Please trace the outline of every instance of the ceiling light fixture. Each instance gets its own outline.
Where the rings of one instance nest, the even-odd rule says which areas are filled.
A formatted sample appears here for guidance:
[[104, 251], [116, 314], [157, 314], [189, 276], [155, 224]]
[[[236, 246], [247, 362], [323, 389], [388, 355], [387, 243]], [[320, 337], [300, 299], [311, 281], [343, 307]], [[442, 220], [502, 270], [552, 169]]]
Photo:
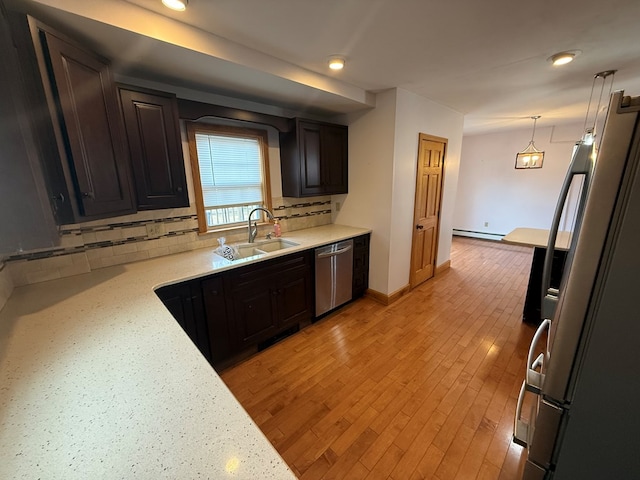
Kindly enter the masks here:
[[543, 168], [542, 167], [544, 156], [544, 151], [540, 151], [535, 147], [534, 140], [535, 130], [537, 119], [541, 118], [541, 115], [529, 117], [534, 120], [533, 130], [531, 140], [526, 148], [516, 155], [515, 169]]
[[567, 64], [573, 61], [582, 51], [576, 50], [574, 51], [570, 51], [560, 52], [555, 54], [547, 59], [555, 66], [559, 66]]
[[333, 70], [340, 70], [344, 68], [345, 64], [345, 59], [344, 57], [335, 55], [336, 56], [331, 56], [328, 61], [329, 68]]
[[179, 11], [183, 11], [187, 9], [186, 8], [188, 4], [188, 0], [162, 0], [162, 3], [167, 7], [173, 10]]

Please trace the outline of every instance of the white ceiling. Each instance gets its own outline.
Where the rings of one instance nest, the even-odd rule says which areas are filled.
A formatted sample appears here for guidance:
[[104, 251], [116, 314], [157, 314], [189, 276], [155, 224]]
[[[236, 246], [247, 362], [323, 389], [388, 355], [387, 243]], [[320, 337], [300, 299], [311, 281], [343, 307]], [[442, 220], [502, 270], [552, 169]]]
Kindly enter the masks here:
[[[320, 114], [351, 112], [375, 106], [375, 91], [400, 87], [464, 113], [466, 134], [494, 131], [498, 129], [531, 127], [530, 115], [542, 115], [538, 126], [584, 121], [594, 73], [617, 68], [614, 89], [625, 89], [628, 94], [640, 95], [640, 1], [546, 0], [529, 1], [489, 0], [191, 0], [185, 13], [169, 11], [157, 0], [24, 0], [30, 9], [83, 38], [113, 60], [117, 70], [126, 75], [157, 79], [166, 83], [244, 98], [289, 109]], [[552, 54], [566, 50], [583, 51], [572, 64], [555, 68], [547, 60]], [[346, 56], [346, 68], [338, 73], [330, 72], [325, 61], [331, 53]]]

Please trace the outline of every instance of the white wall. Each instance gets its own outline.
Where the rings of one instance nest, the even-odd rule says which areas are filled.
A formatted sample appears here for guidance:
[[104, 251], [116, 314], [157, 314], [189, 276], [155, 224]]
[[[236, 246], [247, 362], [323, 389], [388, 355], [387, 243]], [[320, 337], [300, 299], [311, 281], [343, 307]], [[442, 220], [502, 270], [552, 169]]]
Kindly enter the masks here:
[[437, 260], [438, 265], [448, 261], [450, 254], [452, 222], [459, 163], [463, 120], [462, 114], [401, 89], [393, 89], [378, 94], [376, 109], [347, 118], [349, 129], [349, 194], [335, 199], [342, 203], [342, 207], [335, 217], [335, 223], [354, 225], [372, 229], [371, 261], [369, 287], [386, 295], [393, 293], [408, 285], [410, 264], [418, 143], [419, 132], [445, 137], [449, 140], [449, 148], [445, 162], [445, 170], [441, 227]]
[[462, 142], [462, 151], [453, 229], [503, 235], [518, 227], [549, 228], [562, 183], [571, 158], [573, 146], [582, 134], [582, 123], [552, 127], [537, 128], [535, 134], [535, 144], [538, 149], [546, 151], [542, 169], [514, 169], [516, 153], [526, 147], [531, 138], [532, 126], [518, 130], [481, 135], [465, 136]]
[[405, 286], [409, 282], [410, 266], [410, 256], [414, 226], [413, 221], [419, 132], [446, 138], [448, 140], [444, 163], [444, 180], [436, 265], [441, 265], [450, 259], [453, 218], [456, 195], [462, 138], [463, 115], [449, 108], [404, 90], [398, 89], [396, 115], [393, 190], [393, 211], [391, 232], [389, 292], [393, 292]]
[[341, 202], [341, 208], [334, 218], [335, 223], [372, 229], [370, 252], [370, 265], [369, 288], [384, 293], [388, 293], [390, 232], [392, 209], [392, 188], [396, 95], [396, 90], [388, 90], [377, 95], [376, 108], [366, 112], [352, 115], [346, 119], [349, 125], [349, 195], [335, 196], [335, 200]]

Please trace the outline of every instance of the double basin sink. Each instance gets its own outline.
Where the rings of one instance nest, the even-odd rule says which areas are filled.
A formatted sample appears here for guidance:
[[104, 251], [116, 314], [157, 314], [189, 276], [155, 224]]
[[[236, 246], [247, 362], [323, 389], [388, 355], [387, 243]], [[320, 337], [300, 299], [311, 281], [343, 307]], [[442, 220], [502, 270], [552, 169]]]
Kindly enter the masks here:
[[235, 246], [238, 250], [239, 254], [233, 261], [235, 261], [251, 257], [258, 257], [266, 255], [269, 253], [297, 246], [300, 244], [291, 241], [278, 238], [279, 239], [273, 239], [258, 241], [251, 243], [236, 244]]

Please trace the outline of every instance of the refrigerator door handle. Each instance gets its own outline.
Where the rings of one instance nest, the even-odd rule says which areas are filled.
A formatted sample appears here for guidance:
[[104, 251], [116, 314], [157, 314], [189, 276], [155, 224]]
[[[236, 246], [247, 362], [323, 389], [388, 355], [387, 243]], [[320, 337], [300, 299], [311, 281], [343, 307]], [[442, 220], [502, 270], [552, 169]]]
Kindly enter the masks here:
[[[526, 387], [526, 380], [523, 380], [518, 398], [514, 420], [513, 441], [517, 444], [526, 448], [530, 445], [533, 436], [534, 428], [530, 423], [522, 419], [522, 411], [525, 393], [528, 391]], [[532, 409], [530, 422], [535, 422], [535, 413], [536, 409], [535, 405]]]
[[[542, 335], [550, 329], [551, 321], [545, 318], [534, 334], [529, 348], [527, 360], [527, 368], [524, 381], [523, 381], [518, 398], [514, 422], [514, 431], [513, 438], [514, 442], [524, 447], [528, 446], [533, 436], [534, 427], [522, 419], [522, 411], [524, 400], [525, 392], [530, 392], [538, 396], [541, 396], [541, 390], [544, 379], [544, 375], [542, 371], [543, 366], [548, 363], [549, 355], [549, 350], [548, 335], [544, 352], [534, 357]], [[531, 410], [530, 422], [535, 422], [535, 416], [537, 412], [537, 402], [540, 400], [536, 400]], [[540, 368], [540, 372], [536, 371]]]
[[[552, 265], [558, 231], [564, 208], [573, 179], [577, 175], [585, 175], [577, 215], [579, 223], [583, 211], [595, 157], [595, 147], [592, 143], [581, 140], [577, 143], [570, 166], [564, 180], [551, 224], [543, 269], [542, 282], [542, 318], [552, 318], [557, 304], [557, 292], [550, 292]], [[579, 224], [574, 227], [579, 228]]]
[[[525, 380], [527, 390], [539, 395], [544, 381], [544, 375], [542, 372], [542, 367], [549, 362], [549, 339], [548, 334], [544, 352], [539, 354], [534, 360], [535, 352], [543, 334], [549, 331], [551, 323], [550, 319], [544, 319], [536, 331], [531, 342], [529, 349], [527, 361], [527, 368]], [[540, 369], [539, 373], [536, 369]]]

